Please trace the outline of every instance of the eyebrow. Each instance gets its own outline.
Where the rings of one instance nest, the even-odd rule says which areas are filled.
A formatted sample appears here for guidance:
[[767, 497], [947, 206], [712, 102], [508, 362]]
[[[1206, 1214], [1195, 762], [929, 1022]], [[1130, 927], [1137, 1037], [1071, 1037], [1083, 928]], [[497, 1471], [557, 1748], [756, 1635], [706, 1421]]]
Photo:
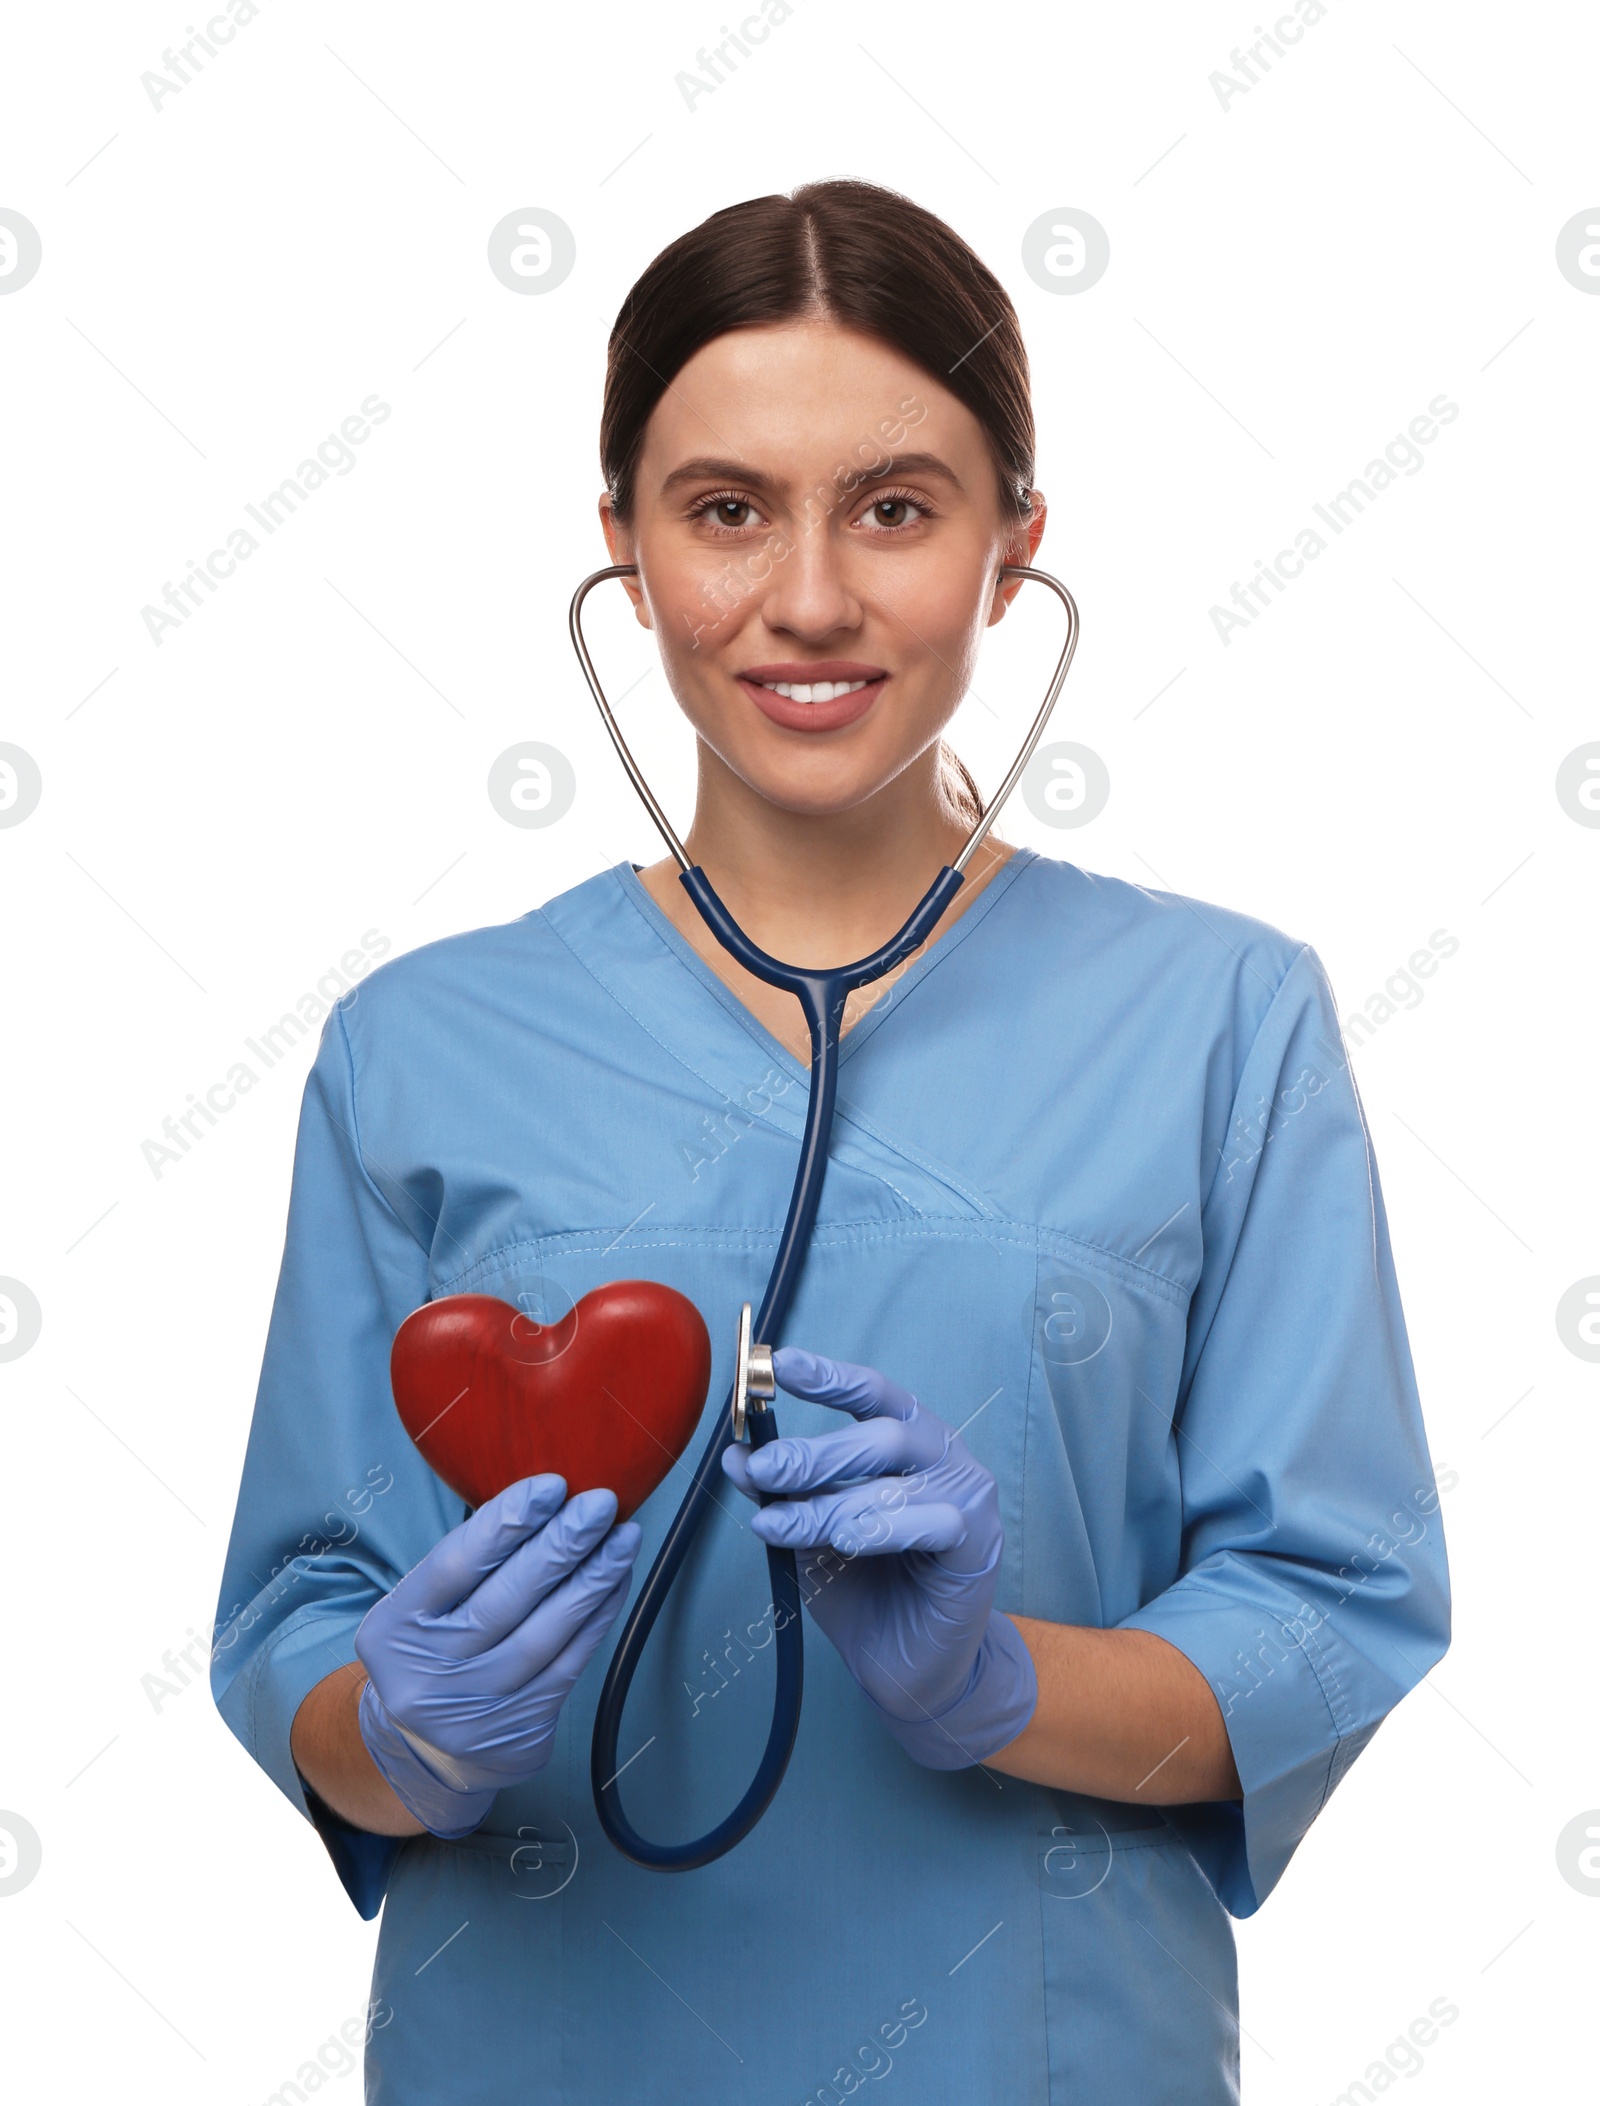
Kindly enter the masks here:
[[[770, 491], [780, 488], [780, 479], [745, 462], [701, 455], [683, 463], [663, 479], [661, 495], [685, 484], [709, 481], [730, 483]], [[923, 475], [943, 478], [959, 489], [964, 488], [957, 473], [940, 457], [927, 451], [897, 454], [874, 467], [861, 470], [859, 485], [900, 476]]]

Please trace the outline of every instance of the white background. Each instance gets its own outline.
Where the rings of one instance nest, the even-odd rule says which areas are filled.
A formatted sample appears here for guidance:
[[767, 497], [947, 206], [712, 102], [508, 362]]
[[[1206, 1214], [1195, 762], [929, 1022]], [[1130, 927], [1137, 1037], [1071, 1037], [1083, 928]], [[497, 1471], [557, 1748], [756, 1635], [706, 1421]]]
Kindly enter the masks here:
[[[0, 308], [4, 414], [4, 722], [43, 773], [39, 809], [0, 837], [7, 993], [6, 1196], [0, 1263], [43, 1307], [39, 1342], [0, 1370], [6, 1671], [0, 1799], [43, 1838], [40, 1875], [0, 1901], [1, 2058], [13, 2096], [221, 2102], [266, 2098], [365, 2000], [371, 1945], [308, 1829], [232, 1741], [199, 1682], [154, 1708], [141, 1680], [211, 1620], [279, 1255], [306, 1043], [157, 1179], [140, 1148], [372, 927], [400, 949], [520, 913], [656, 839], [609, 750], [566, 644], [567, 597], [598, 563], [596, 434], [606, 333], [626, 287], [665, 242], [722, 204], [833, 173], [887, 181], [951, 220], [1011, 289], [1032, 354], [1050, 527], [1040, 558], [1078, 594], [1083, 640], [1054, 727], [1106, 761], [1111, 801], [1088, 829], [1053, 830], [1015, 799], [1003, 830], [1055, 856], [1255, 913], [1318, 947], [1348, 1016], [1441, 927], [1460, 948], [1357, 1052], [1444, 1503], [1459, 1635], [1343, 1783], [1260, 1917], [1240, 1926], [1246, 2096], [1264, 2106], [1332, 2100], [1438, 1997], [1460, 2011], [1400, 2090], [1452, 2101], [1571, 2096], [1587, 2081], [1600, 1900], [1559, 1876], [1556, 1836], [1600, 1799], [1591, 1693], [1596, 1368], [1557, 1337], [1558, 1298], [1600, 1268], [1594, 1127], [1596, 830], [1557, 803], [1557, 765], [1600, 733], [1593, 616], [1599, 306], [1556, 270], [1557, 230], [1596, 203], [1593, 12], [1340, 1], [1224, 111], [1210, 82], [1260, 14], [1249, 2], [980, 12], [808, 0], [692, 111], [675, 80], [725, 19], [712, 0], [584, 10], [267, 4], [159, 113], [140, 82], [191, 18], [182, 5], [102, 4], [14, 18], [0, 75], [0, 200], [40, 229], [43, 268]], [[159, 647], [140, 615], [373, 392], [393, 414], [292, 520]], [[1461, 414], [1250, 628], [1219, 642], [1209, 614], [1442, 392]], [[1055, 602], [1038, 594], [995, 634], [954, 742], [992, 788], [1056, 650]], [[559, 746], [578, 773], [572, 813], [544, 832], [504, 824], [484, 787], [496, 755], [530, 737]], [[557, 212], [576, 234], [576, 270], [546, 297], [517, 297], [486, 268], [488, 229], [526, 205]], [[1099, 285], [1058, 297], [1022, 269], [1023, 230], [1062, 205], [1094, 214], [1112, 245]], [[689, 738], [657, 673], [632, 690], [623, 717], [685, 825]], [[613, 693], [647, 670], [648, 638], [597, 607]]]

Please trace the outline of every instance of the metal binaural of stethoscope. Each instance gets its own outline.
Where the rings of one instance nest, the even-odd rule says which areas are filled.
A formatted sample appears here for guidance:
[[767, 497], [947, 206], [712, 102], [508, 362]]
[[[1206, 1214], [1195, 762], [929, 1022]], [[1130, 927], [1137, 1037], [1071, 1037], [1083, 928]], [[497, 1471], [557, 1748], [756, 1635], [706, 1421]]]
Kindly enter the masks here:
[[654, 1844], [633, 1829], [619, 1793], [619, 1737], [627, 1695], [657, 1617], [719, 1486], [721, 1453], [737, 1439], [759, 1448], [777, 1437], [772, 1349], [787, 1315], [816, 1218], [826, 1170], [838, 1075], [840, 1025], [849, 993], [886, 975], [927, 937], [963, 884], [965, 868], [1023, 773], [1040, 739], [1072, 662], [1080, 629], [1077, 606], [1070, 592], [1052, 575], [1027, 566], [1001, 566], [999, 577], [1041, 582], [1058, 595], [1067, 613], [1067, 633], [1049, 687], [1012, 767], [953, 862], [942, 869], [898, 934], [872, 954], [844, 967], [808, 970], [772, 958], [745, 935], [674, 831], [625, 744], [584, 640], [580, 612], [591, 589], [607, 580], [637, 575], [636, 564], [599, 569], [580, 584], [570, 605], [569, 630], [580, 665], [627, 774], [680, 868], [680, 880], [714, 937], [748, 972], [799, 999], [808, 1024], [811, 1054], [809, 1092], [797, 1170], [774, 1263], [753, 1320], [749, 1302], [740, 1308], [734, 1382], [685, 1496], [628, 1616], [602, 1686], [591, 1743], [591, 1779], [597, 1814], [606, 1836], [623, 1854], [646, 1869], [687, 1870], [706, 1864], [733, 1848], [759, 1822], [781, 1784], [797, 1735], [803, 1686], [802, 1606], [793, 1551], [766, 1546], [775, 1627], [776, 1683], [771, 1728], [756, 1774], [735, 1808], [706, 1835], [679, 1844]]

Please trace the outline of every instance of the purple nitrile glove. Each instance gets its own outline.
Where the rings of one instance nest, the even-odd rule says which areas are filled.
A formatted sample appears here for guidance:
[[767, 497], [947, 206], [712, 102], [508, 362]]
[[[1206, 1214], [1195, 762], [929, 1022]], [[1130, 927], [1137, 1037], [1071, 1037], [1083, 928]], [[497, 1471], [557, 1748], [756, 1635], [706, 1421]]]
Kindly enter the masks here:
[[721, 1457], [725, 1473], [746, 1496], [775, 1495], [750, 1523], [762, 1541], [797, 1552], [811, 1613], [901, 1747], [926, 1768], [953, 1769], [981, 1762], [1016, 1738], [1035, 1713], [1038, 1683], [1030, 1653], [1011, 1618], [993, 1607], [1004, 1540], [996, 1482], [945, 1422], [921, 1406], [915, 1396], [870, 1367], [830, 1360], [795, 1347], [780, 1347], [772, 1354], [775, 1379], [784, 1392], [848, 1412], [856, 1423], [835, 1434], [778, 1439], [757, 1450], [734, 1444]]
[[589, 1490], [567, 1501], [565, 1480], [550, 1473], [518, 1481], [491, 1499], [436, 1544], [368, 1613], [356, 1633], [356, 1651], [369, 1675], [357, 1710], [361, 1736], [390, 1787], [432, 1834], [454, 1840], [480, 1826], [498, 1790], [526, 1781], [548, 1762], [561, 1706], [623, 1606], [642, 1533], [634, 1521], [612, 1526], [617, 1500], [610, 1490]]

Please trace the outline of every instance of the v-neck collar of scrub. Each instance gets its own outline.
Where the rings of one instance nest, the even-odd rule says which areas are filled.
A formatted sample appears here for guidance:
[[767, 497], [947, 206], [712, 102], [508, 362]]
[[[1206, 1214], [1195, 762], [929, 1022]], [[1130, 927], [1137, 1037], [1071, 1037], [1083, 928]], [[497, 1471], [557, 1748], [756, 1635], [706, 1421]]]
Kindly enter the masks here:
[[[840, 1068], [881, 1025], [906, 994], [958, 948], [969, 937], [1024, 870], [1039, 858], [1036, 851], [1019, 844], [1003, 866], [959, 917], [900, 972], [887, 998], [881, 997], [840, 1040]], [[809, 1064], [784, 1047], [683, 936], [642, 883], [636, 866], [625, 860], [611, 869], [622, 893], [659, 941], [680, 960], [730, 1016], [793, 1075], [803, 1080], [809, 1078]]]

